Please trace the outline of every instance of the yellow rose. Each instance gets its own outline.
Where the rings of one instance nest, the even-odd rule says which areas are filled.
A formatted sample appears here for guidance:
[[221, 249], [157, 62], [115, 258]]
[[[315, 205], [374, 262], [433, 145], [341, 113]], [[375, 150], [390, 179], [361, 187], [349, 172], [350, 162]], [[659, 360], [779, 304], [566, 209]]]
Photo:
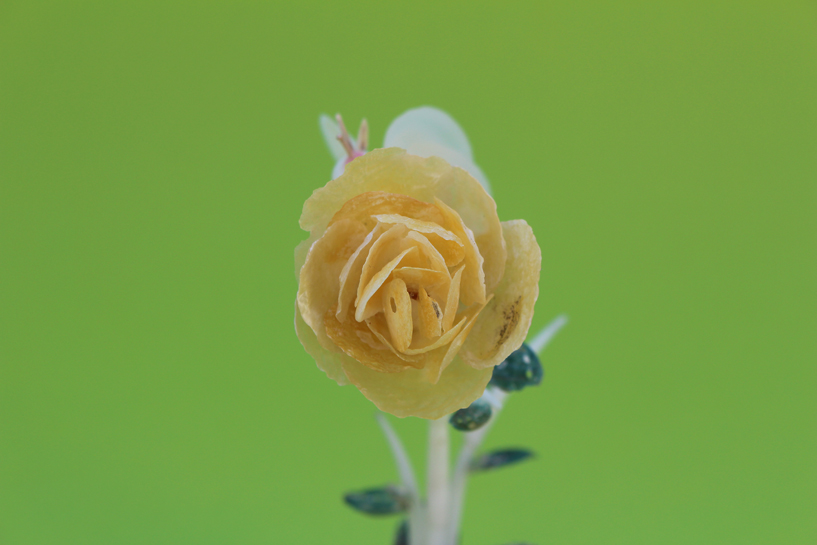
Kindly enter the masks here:
[[352, 383], [382, 410], [400, 417], [415, 416], [434, 420], [470, 404], [482, 394], [494, 368], [525, 341], [537, 297], [541, 254], [531, 229], [523, 219], [499, 223], [494, 201], [472, 175], [438, 157], [421, 158], [398, 148], [377, 149], [351, 161], [341, 175], [313, 193], [304, 205], [299, 225], [311, 235], [296, 250], [296, 268], [299, 278], [296, 312], [296, 330], [302, 344], [324, 372], [340, 384]]

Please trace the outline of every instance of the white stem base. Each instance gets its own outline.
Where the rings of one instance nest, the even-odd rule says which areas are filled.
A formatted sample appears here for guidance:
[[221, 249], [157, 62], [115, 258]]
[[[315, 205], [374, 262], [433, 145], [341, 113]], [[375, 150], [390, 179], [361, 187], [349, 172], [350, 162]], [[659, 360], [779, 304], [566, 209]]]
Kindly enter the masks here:
[[427, 545], [450, 545], [447, 540], [449, 517], [449, 426], [447, 417], [429, 422], [429, 437], [427, 475], [428, 485], [427, 484], [428, 534]]

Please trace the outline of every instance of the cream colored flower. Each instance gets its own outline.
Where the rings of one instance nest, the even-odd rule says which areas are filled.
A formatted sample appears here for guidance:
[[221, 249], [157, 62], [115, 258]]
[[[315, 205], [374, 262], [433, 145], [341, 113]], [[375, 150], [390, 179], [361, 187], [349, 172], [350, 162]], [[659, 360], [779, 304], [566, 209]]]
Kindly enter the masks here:
[[[500, 223], [493, 199], [471, 174], [436, 156], [424, 158], [397, 148], [377, 149], [349, 162], [342, 174], [317, 191], [305, 202], [299, 225], [311, 235], [296, 250], [296, 268], [299, 278], [295, 326], [302, 344], [324, 372], [340, 384], [352, 383], [382, 410], [395, 415], [436, 419], [468, 405], [482, 394], [494, 367], [521, 345], [528, 331], [537, 297], [541, 255], [532, 231], [523, 219]], [[474, 168], [469, 149], [460, 160]]]

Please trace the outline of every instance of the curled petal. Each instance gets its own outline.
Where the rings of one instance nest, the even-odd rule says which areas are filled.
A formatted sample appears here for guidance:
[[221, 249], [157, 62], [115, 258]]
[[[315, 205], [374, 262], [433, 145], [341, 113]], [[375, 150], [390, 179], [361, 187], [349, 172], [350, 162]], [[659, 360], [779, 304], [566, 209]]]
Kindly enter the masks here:
[[[427, 204], [434, 203], [435, 196], [455, 210], [473, 233], [481, 254], [486, 258], [485, 272], [486, 284], [490, 292], [502, 276], [505, 253], [500, 224], [496, 212], [496, 204], [477, 181], [469, 174], [460, 168], [453, 167], [437, 157], [423, 158], [408, 154], [397, 147], [372, 151], [348, 164], [344, 174], [314, 192], [304, 205], [300, 221], [301, 229], [312, 232], [323, 232], [336, 215], [348, 201], [365, 193], [380, 192], [404, 195]], [[399, 209], [390, 210], [378, 210], [377, 213], [394, 213], [426, 221], [436, 221], [429, 218], [418, 217]]]
[[380, 342], [366, 323], [356, 321], [353, 316], [347, 316], [342, 324], [335, 315], [336, 309], [332, 308], [325, 316], [326, 334], [343, 352], [358, 362], [380, 374], [399, 374], [406, 369], [421, 365], [406, 358], [401, 358], [387, 346]]
[[471, 366], [478, 369], [491, 368], [500, 363], [522, 344], [527, 334], [532, 319], [534, 307], [539, 291], [538, 285], [541, 266], [541, 253], [531, 228], [524, 220], [515, 220], [502, 223], [508, 252], [508, 258], [504, 277], [494, 292], [494, 298], [484, 309], [476, 322], [461, 351], [461, 358]]
[[339, 283], [338, 307], [336, 314], [339, 320], [343, 321], [350, 304], [355, 300], [364, 264], [374, 240], [381, 234], [381, 227], [379, 224], [375, 229], [368, 233], [360, 245], [349, 258], [340, 273]]
[[469, 305], [476, 303], [481, 304], [486, 301], [485, 275], [483, 270], [484, 258], [480, 253], [472, 232], [465, 224], [457, 212], [438, 199], [435, 200], [446, 218], [446, 224], [459, 239], [463, 241], [465, 252], [464, 263], [465, 265], [461, 288], [461, 299], [464, 304]]
[[438, 224], [442, 223], [443, 219], [441, 212], [432, 204], [418, 200], [409, 196], [381, 191], [368, 191], [348, 200], [332, 218], [330, 224], [345, 219], [351, 219], [362, 222], [367, 228], [373, 228], [377, 220], [373, 216], [383, 214], [398, 214], [416, 220]]
[[299, 286], [297, 301], [303, 319], [315, 332], [322, 345], [331, 350], [331, 343], [325, 335], [323, 325], [323, 317], [327, 310], [337, 304], [341, 271], [349, 258], [357, 248], [366, 234], [363, 225], [356, 221], [344, 220], [333, 225], [310, 248], [303, 266], [300, 271]]
[[342, 367], [343, 361], [355, 361], [344, 353], [336, 349], [338, 351], [332, 351], [328, 350], [322, 346], [313, 330], [304, 322], [297, 304], [295, 306], [295, 325], [296, 333], [301, 343], [306, 351], [315, 361], [318, 368], [325, 372], [328, 377], [334, 380], [342, 386], [350, 383]]
[[431, 384], [424, 378], [422, 370], [411, 369], [398, 373], [386, 373], [375, 371], [364, 365], [351, 359], [344, 360], [343, 369], [351, 382], [382, 411], [401, 417], [414, 416], [429, 419], [438, 419], [468, 405], [481, 396], [491, 376], [492, 369], [475, 369], [466, 364], [459, 358], [455, 358], [442, 374], [436, 384]]
[[446, 266], [451, 267], [460, 263], [464, 258], [466, 253], [465, 246], [458, 236], [450, 231], [443, 228], [437, 223], [421, 221], [395, 214], [380, 214], [373, 217], [382, 224], [400, 224], [404, 225], [409, 229], [423, 234], [444, 257]]

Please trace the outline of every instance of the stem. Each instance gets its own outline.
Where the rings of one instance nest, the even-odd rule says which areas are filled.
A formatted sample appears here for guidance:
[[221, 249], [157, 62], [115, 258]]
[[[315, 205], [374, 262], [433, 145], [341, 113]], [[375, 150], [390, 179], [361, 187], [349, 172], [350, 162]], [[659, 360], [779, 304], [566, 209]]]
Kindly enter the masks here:
[[427, 470], [428, 518], [428, 545], [449, 545], [446, 541], [447, 534], [449, 503], [449, 438], [448, 423], [446, 417], [438, 420], [429, 421], [429, 437]]
[[542, 350], [546, 347], [558, 331], [566, 324], [568, 320], [566, 315], [560, 315], [543, 328], [528, 344], [533, 351], [538, 354], [541, 354]]
[[382, 413], [377, 413], [376, 417], [379, 424], [386, 437], [396, 463], [401, 484], [409, 499], [409, 538], [411, 545], [421, 545], [424, 532], [424, 515], [422, 502], [420, 501], [418, 488], [411, 462], [401, 440]]
[[462, 516], [465, 492], [470, 463], [476, 451], [495, 422], [502, 408], [502, 404], [508, 393], [497, 389], [492, 391], [492, 397], [498, 404], [493, 404], [493, 414], [490, 420], [480, 429], [464, 433], [464, 442], [459, 453], [455, 466], [451, 486], [450, 519], [447, 536], [448, 543], [452, 545], [457, 542]]

